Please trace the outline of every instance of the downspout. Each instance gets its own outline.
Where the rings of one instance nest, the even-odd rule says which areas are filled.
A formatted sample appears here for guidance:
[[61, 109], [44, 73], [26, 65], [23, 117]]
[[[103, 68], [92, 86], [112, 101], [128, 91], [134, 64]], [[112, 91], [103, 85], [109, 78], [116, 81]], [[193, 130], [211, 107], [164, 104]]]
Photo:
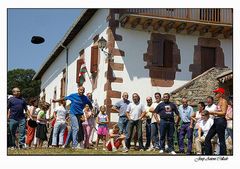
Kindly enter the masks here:
[[66, 48], [66, 63], [65, 67], [66, 71], [66, 79], [65, 92], [65, 96], [67, 96], [68, 82], [68, 52], [69, 48], [68, 47], [63, 45], [62, 43], [61, 45], [65, 50]]

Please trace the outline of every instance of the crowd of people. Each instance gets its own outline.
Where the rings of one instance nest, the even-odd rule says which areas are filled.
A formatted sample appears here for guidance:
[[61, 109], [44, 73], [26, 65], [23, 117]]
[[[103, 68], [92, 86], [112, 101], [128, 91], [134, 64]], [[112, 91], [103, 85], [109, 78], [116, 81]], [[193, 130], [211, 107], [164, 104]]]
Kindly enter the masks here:
[[[92, 149], [116, 152], [117, 151], [128, 152], [134, 144], [134, 150], [143, 151], [157, 151], [161, 154], [167, 152], [174, 155], [176, 153], [175, 149], [178, 149], [178, 153], [189, 155], [193, 154], [202, 155], [202, 154], [209, 155], [213, 154], [220, 155], [227, 155], [227, 146], [232, 146], [233, 134], [232, 124], [233, 102], [232, 97], [228, 97], [228, 102], [224, 97], [225, 90], [222, 88], [214, 89], [216, 105], [212, 96], [207, 97], [205, 102], [199, 102], [197, 111], [190, 105], [187, 97], [183, 97], [179, 106], [170, 101], [170, 93], [164, 93], [162, 98], [159, 92], [154, 93], [154, 100], [150, 95], [146, 99], [146, 103], [140, 101], [140, 97], [138, 93], [132, 93], [132, 102], [128, 99], [129, 97], [127, 92], [123, 92], [121, 100], [111, 107], [111, 112], [116, 112], [119, 116], [118, 123], [113, 125], [110, 130], [110, 124], [106, 106], [103, 105], [99, 107], [96, 100], [93, 100], [91, 92], [84, 95], [85, 91], [84, 87], [80, 86], [77, 93], [58, 99], [53, 99], [52, 102], [60, 104], [54, 110], [53, 115], [50, 115], [49, 110], [51, 104], [34, 98], [30, 99], [28, 104], [21, 96], [20, 89], [16, 87], [12, 89], [12, 96], [8, 100], [8, 127], [9, 131], [8, 142], [9, 149], [17, 149], [50, 147], [59, 148], [86, 149]], [[66, 105], [68, 99], [71, 102], [69, 110]], [[174, 140], [177, 141], [178, 148], [174, 145]], [[98, 137], [94, 140], [95, 134]], [[51, 129], [48, 135], [50, 125]], [[99, 142], [103, 143], [100, 146]], [[138, 147], [136, 146], [138, 141]]]

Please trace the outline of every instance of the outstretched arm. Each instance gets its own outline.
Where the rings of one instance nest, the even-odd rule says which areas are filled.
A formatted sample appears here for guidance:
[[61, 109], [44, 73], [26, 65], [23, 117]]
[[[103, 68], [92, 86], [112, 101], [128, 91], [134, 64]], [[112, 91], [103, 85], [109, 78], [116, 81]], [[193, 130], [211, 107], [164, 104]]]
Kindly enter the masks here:
[[52, 100], [53, 103], [57, 102], [61, 102], [61, 101], [65, 100], [65, 98], [61, 98], [59, 99], [52, 99]]

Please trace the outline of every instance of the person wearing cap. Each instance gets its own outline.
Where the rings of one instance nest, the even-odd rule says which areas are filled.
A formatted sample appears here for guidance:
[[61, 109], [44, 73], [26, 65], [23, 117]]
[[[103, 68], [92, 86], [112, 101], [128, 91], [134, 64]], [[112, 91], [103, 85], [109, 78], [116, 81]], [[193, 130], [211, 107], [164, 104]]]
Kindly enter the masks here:
[[227, 124], [225, 117], [227, 111], [227, 107], [228, 107], [227, 101], [223, 96], [225, 92], [226, 91], [222, 88], [219, 88], [213, 91], [215, 94], [216, 99], [218, 102], [216, 110], [212, 112], [209, 112], [209, 114], [214, 116], [214, 123], [210, 129], [205, 139], [205, 154], [208, 155], [212, 155], [212, 150], [211, 139], [217, 134], [218, 134], [220, 145], [220, 155], [226, 155], [226, 150], [225, 135], [225, 131]]

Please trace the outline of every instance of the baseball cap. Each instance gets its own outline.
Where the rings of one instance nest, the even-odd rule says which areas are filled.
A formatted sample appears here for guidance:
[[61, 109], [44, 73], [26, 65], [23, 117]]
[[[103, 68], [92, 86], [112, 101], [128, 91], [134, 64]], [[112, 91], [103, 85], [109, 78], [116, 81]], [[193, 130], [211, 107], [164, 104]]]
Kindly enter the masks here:
[[218, 88], [212, 92], [216, 93], [220, 93], [224, 94], [225, 92], [226, 91], [222, 88]]

